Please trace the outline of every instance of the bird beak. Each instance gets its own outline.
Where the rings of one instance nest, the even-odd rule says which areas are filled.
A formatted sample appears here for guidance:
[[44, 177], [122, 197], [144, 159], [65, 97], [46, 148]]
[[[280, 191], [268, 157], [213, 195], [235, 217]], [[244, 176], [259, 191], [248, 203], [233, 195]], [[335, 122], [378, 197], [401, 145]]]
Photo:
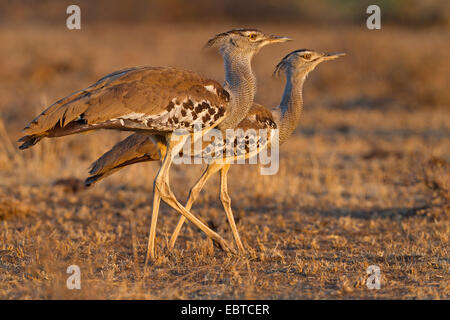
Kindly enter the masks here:
[[325, 61], [329, 60], [333, 60], [346, 55], [346, 53], [325, 53], [322, 58]]
[[287, 37], [285, 37], [274, 35], [269, 35], [266, 39], [267, 43], [280, 43], [290, 41], [292, 41], [292, 39]]

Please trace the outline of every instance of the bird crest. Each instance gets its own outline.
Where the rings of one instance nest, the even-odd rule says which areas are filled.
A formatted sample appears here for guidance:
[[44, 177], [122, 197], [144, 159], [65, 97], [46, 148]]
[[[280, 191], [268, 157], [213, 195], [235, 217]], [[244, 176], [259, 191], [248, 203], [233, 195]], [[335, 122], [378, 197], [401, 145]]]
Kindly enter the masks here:
[[298, 56], [299, 53], [304, 52], [308, 52], [312, 51], [311, 49], [307, 49], [303, 48], [305, 49], [299, 49], [292, 52], [291, 52], [284, 57], [283, 58], [277, 65], [273, 73], [273, 76], [281, 76], [279, 75], [283, 72], [286, 72], [287, 69], [290, 65], [290, 60], [294, 55], [297, 56]]
[[261, 33], [261, 31], [257, 29], [249, 28], [240, 28], [236, 29], [233, 29], [226, 32], [221, 33], [217, 34], [206, 43], [205, 48], [213, 47], [214, 46], [219, 43], [226, 37], [227, 37], [232, 34], [238, 34], [242, 36], [246, 36], [246, 34], [244, 33], [251, 32], [257, 32]]

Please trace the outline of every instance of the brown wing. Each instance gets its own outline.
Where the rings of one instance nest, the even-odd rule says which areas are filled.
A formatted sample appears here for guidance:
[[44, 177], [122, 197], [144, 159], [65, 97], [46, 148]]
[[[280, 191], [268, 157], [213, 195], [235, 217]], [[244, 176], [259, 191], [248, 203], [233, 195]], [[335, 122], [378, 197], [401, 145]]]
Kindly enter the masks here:
[[237, 127], [244, 130], [251, 129], [259, 130], [257, 129], [276, 129], [277, 127], [272, 114], [270, 110], [260, 104], [254, 103], [249, 111], [247, 115], [240, 123]]
[[[222, 141], [218, 148], [223, 150], [223, 154], [228, 158], [242, 157], [247, 158], [259, 153], [270, 141], [273, 133], [272, 129], [277, 129], [277, 126], [270, 111], [262, 105], [254, 103], [246, 116], [235, 129], [233, 137], [228, 137], [227, 141]], [[265, 134], [260, 130], [267, 130]]]
[[20, 140], [25, 142], [23, 148], [29, 147], [45, 136], [60, 136], [100, 128], [110, 128], [122, 130], [138, 130], [171, 131], [181, 128], [190, 129], [193, 123], [193, 117], [200, 120], [206, 114], [212, 114], [217, 117], [208, 116], [205, 126], [209, 126], [223, 118], [229, 98], [228, 93], [216, 81], [208, 79], [194, 72], [166, 67], [136, 67], [115, 72], [108, 75], [89, 87], [60, 100], [48, 108], [32, 121], [25, 129], [27, 135]]

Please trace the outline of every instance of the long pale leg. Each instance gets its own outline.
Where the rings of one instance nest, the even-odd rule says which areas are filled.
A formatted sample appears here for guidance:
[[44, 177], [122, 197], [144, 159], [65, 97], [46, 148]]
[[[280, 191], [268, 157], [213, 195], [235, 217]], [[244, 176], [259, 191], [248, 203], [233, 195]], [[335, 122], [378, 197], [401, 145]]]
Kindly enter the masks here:
[[232, 211], [231, 206], [231, 200], [227, 188], [227, 177], [228, 171], [230, 167], [230, 164], [224, 164], [221, 170], [220, 185], [220, 198], [224, 208], [236, 243], [240, 252], [246, 252], [240, 238], [235, 222]]
[[182, 206], [176, 199], [170, 188], [169, 179], [169, 172], [170, 166], [174, 157], [179, 151], [185, 141], [187, 136], [176, 142], [172, 141], [169, 136], [166, 140], [169, 140], [165, 158], [155, 180], [154, 187], [154, 200], [152, 218], [152, 223], [150, 231], [146, 261], [146, 266], [150, 255], [153, 260], [155, 257], [154, 247], [155, 241], [157, 216], [159, 209], [159, 204], [161, 199], [167, 203], [170, 206], [176, 210], [204, 232], [213, 240], [217, 242], [225, 251], [230, 251], [231, 249], [226, 241], [219, 235], [204, 224], [197, 218]]
[[[193, 204], [196, 200], [200, 192], [203, 188], [207, 180], [223, 166], [222, 164], [211, 163], [206, 169], [200, 178], [195, 185], [191, 188], [187, 202], [185, 208], [189, 211], [192, 207]], [[179, 220], [179, 221], [170, 239], [169, 244], [169, 250], [172, 250], [174, 246], [183, 225], [186, 219], [183, 215]]]
[[[190, 193], [189, 198], [186, 205], [186, 209], [190, 210], [197, 197], [207, 180], [216, 172], [221, 168], [221, 175], [220, 198], [227, 216], [229, 223], [233, 233], [234, 238], [238, 247], [241, 252], [245, 252], [245, 250], [238, 233], [237, 229], [232, 212], [231, 205], [231, 200], [228, 193], [227, 188], [227, 174], [231, 164], [213, 164], [208, 166], [204, 173], [196, 184], [191, 190]], [[169, 249], [173, 249], [174, 245], [176, 241], [180, 231], [185, 221], [185, 217], [181, 217], [171, 237], [169, 244]]]
[[167, 152], [168, 147], [165, 145], [166, 139], [161, 136], [151, 136], [153, 142], [158, 145], [158, 149], [160, 154], [161, 164], [160, 168], [156, 177], [155, 176], [153, 191], [153, 204], [151, 222], [148, 244], [147, 253], [145, 263], [146, 268], [149, 258], [154, 259], [155, 257], [155, 247], [156, 229], [160, 203], [161, 199], [160, 193], [156, 186], [156, 182], [161, 175], [162, 177], [163, 167], [166, 166], [170, 166], [166, 160]]
[[217, 243], [224, 251], [234, 251], [224, 239], [218, 234], [212, 230], [191, 213], [183, 206], [176, 199], [173, 193], [170, 189], [170, 186], [167, 178], [166, 177], [161, 185], [160, 184], [161, 197], [167, 204], [176, 210], [204, 232], [205, 232], [207, 236]]
[[155, 247], [156, 229], [160, 203], [161, 199], [160, 192], [159, 188], [157, 187], [158, 181], [162, 180], [165, 172], [169, 170], [171, 160], [170, 151], [170, 146], [161, 151], [161, 155], [165, 154], [164, 158], [162, 161], [161, 166], [156, 177], [155, 177], [153, 189], [153, 204], [151, 222], [149, 237], [148, 242], [147, 253], [145, 263], [146, 268], [150, 257], [153, 261], [155, 258]]

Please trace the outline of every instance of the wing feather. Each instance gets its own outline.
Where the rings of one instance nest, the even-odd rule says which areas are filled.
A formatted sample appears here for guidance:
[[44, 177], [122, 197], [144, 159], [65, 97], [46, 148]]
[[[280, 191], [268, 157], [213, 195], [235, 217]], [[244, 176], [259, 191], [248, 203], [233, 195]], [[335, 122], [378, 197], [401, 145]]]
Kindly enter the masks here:
[[166, 67], [162, 68], [148, 67], [136, 67], [115, 72], [106, 76], [87, 88], [76, 92], [58, 101], [45, 110], [25, 128], [26, 135], [43, 135], [56, 126], [63, 127], [70, 123], [82, 119], [87, 124], [96, 124], [125, 116], [131, 113], [141, 113], [146, 117], [156, 115], [164, 111], [169, 103], [174, 99], [181, 101], [188, 98], [197, 101], [207, 100], [213, 105], [226, 107], [228, 100], [226, 94], [215, 94], [204, 86], [212, 85], [221, 92], [225, 91], [216, 81], [205, 78], [194, 72]]

